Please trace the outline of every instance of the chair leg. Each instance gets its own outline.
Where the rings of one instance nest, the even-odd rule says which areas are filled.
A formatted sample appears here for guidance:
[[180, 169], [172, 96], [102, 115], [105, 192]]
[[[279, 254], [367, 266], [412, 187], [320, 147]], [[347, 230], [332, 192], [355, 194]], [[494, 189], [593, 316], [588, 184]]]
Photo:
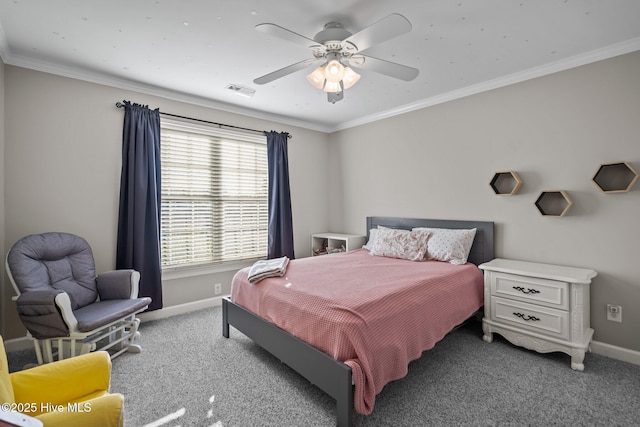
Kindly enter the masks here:
[[32, 337], [36, 354], [38, 365], [42, 365], [43, 363], [43, 357], [41, 348], [40, 341]]
[[[44, 363], [49, 363], [53, 361], [54, 359], [51, 342], [51, 339], [46, 339], [44, 340], [43, 341], [44, 353], [43, 357], [44, 361]], [[60, 350], [61, 349], [58, 349], [58, 354]]]
[[140, 353], [142, 349], [140, 345], [138, 344], [131, 344], [127, 347], [126, 351], [130, 353]]
[[41, 365], [46, 363], [50, 363], [54, 361], [57, 353], [58, 360], [64, 359], [64, 356], [61, 356], [61, 350], [62, 340], [58, 340], [58, 346], [57, 351], [54, 352], [52, 342], [55, 339], [37, 339], [32, 337], [34, 343], [34, 347], [38, 364]]
[[133, 343], [140, 337], [140, 332], [138, 331], [140, 320], [134, 317], [133, 317], [130, 324], [129, 336], [127, 348], [127, 352], [134, 353], [141, 353], [141, 345]]

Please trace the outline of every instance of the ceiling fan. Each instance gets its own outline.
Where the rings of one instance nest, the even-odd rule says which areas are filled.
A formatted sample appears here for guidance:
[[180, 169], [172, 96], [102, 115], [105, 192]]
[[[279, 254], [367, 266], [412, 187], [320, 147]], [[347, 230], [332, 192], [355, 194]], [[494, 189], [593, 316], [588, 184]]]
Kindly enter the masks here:
[[411, 81], [419, 75], [419, 69], [361, 54], [373, 46], [410, 31], [412, 27], [408, 19], [398, 13], [393, 13], [354, 34], [344, 29], [343, 25], [337, 22], [330, 22], [312, 39], [272, 23], [263, 23], [254, 27], [259, 31], [301, 45], [308, 47], [312, 50], [313, 58], [303, 60], [255, 79], [254, 84], [262, 85], [308, 67], [317, 66], [314, 71], [307, 76], [307, 80], [315, 87], [327, 92], [329, 102], [334, 103], [342, 99], [344, 90], [354, 85], [361, 76], [350, 67], [363, 70], [369, 70], [406, 81]]

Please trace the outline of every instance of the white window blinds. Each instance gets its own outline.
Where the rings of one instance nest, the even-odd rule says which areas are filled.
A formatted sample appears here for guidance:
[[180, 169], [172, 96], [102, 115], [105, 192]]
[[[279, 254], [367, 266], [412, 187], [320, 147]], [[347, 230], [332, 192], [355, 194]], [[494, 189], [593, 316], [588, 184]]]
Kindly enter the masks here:
[[267, 250], [268, 163], [265, 136], [224, 130], [208, 126], [161, 119], [161, 163], [162, 185], [161, 222], [162, 266], [166, 268], [207, 264], [262, 257], [266, 256]]

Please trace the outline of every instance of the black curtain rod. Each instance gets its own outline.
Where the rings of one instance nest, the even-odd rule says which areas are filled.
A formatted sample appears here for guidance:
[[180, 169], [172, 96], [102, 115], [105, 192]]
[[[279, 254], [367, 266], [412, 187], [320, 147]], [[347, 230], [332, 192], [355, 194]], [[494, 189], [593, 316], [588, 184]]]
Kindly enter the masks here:
[[[263, 131], [254, 129], [247, 128], [231, 125], [214, 122], [200, 119], [167, 113], [160, 111], [159, 113], [163, 115], [183, 119], [215, 125], [221, 127], [226, 127], [231, 128], [263, 134], [263, 135], [267, 133], [267, 131]], [[119, 101], [115, 104], [117, 108], [122, 108], [126, 105]], [[287, 138], [292, 138], [291, 134], [287, 133]]]

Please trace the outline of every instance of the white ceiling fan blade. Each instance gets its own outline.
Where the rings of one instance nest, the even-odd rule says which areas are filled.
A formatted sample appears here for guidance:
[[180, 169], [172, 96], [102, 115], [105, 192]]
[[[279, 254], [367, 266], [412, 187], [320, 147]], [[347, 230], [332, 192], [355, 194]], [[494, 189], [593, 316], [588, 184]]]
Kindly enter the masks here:
[[411, 31], [412, 26], [408, 19], [398, 13], [393, 13], [347, 38], [345, 41], [354, 45], [359, 53], [375, 45], [388, 40], [405, 33]]
[[271, 82], [275, 80], [286, 76], [295, 72], [314, 65], [316, 64], [323, 63], [325, 60], [322, 58], [312, 58], [295, 63], [283, 68], [267, 74], [253, 80], [254, 83], [261, 85]]
[[318, 43], [314, 40], [272, 23], [263, 23], [255, 26], [255, 29], [269, 35], [283, 39], [302, 46], [308, 47], [312, 45], [317, 45]]
[[392, 62], [368, 56], [360, 55], [350, 58], [350, 63], [353, 67], [376, 72], [395, 78], [406, 81], [414, 80], [419, 74], [419, 70], [415, 68]]

